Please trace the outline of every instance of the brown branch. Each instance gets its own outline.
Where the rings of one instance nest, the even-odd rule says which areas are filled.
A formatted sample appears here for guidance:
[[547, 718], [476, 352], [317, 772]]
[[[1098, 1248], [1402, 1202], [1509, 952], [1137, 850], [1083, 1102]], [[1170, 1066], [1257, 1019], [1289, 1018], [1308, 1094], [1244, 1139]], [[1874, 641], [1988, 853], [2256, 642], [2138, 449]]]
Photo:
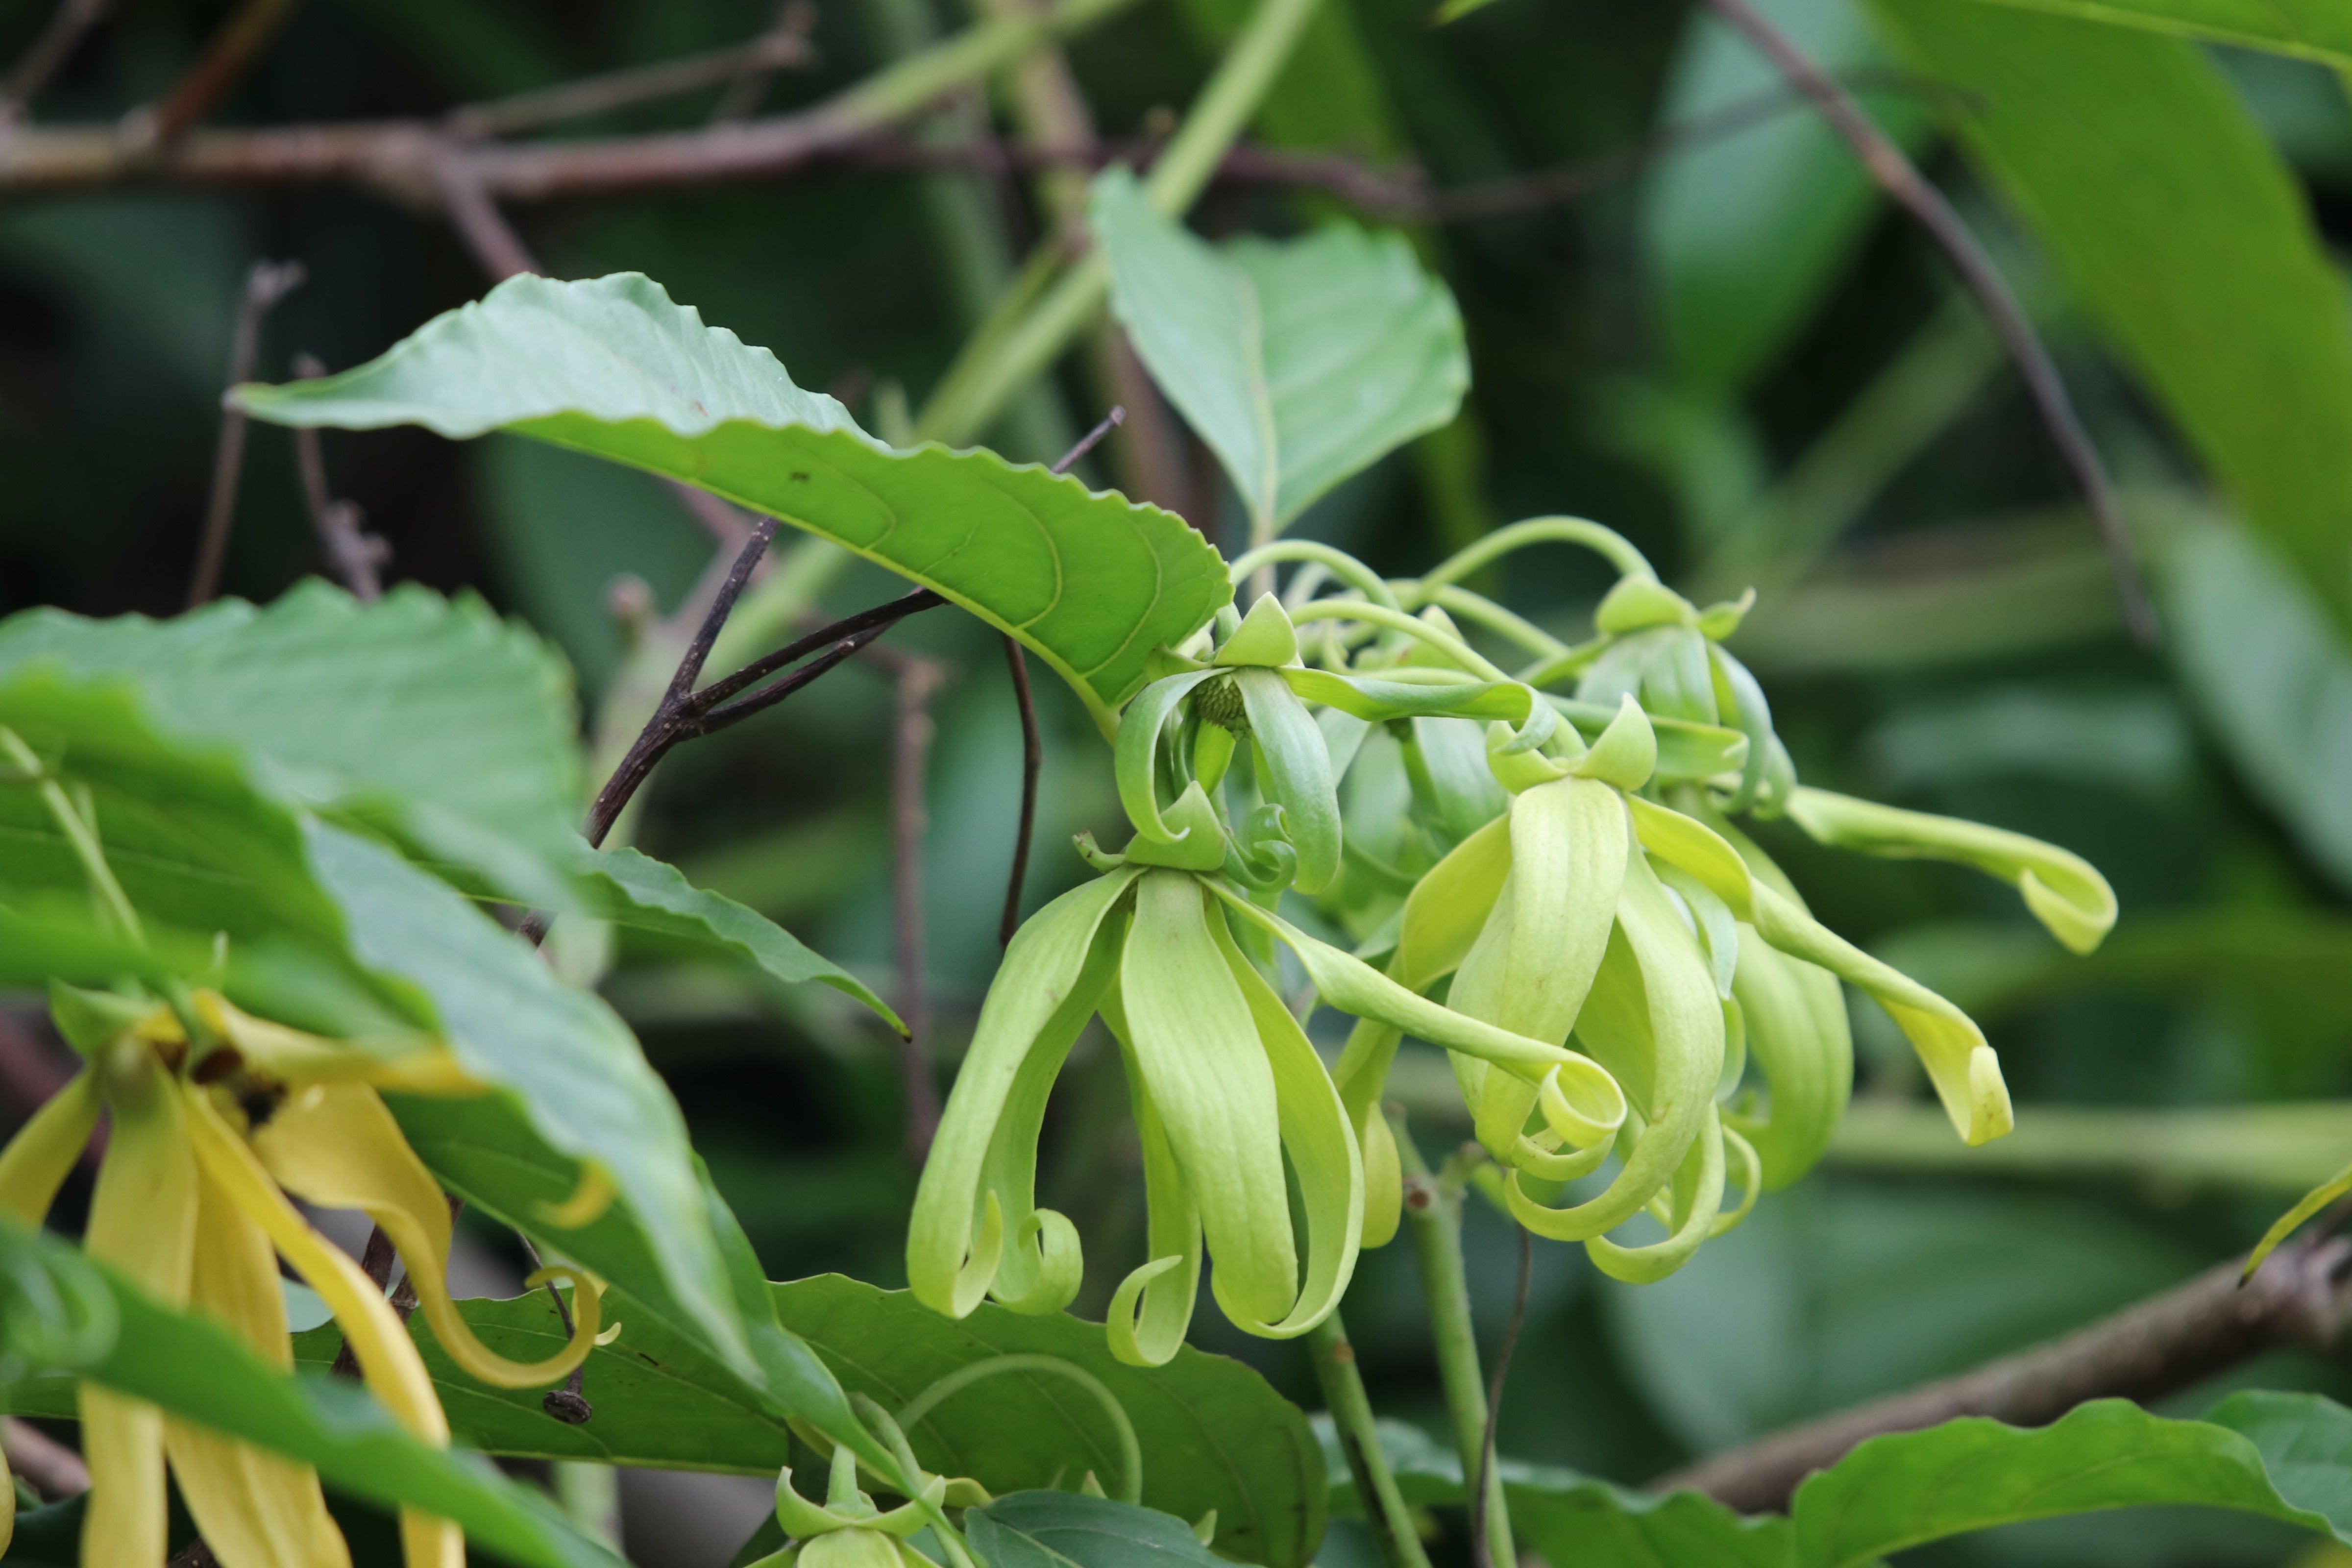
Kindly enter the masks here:
[[[216, 592], [231, 527], [241, 474], [247, 420], [243, 409], [225, 399], [204, 528], [188, 597], [188, 606], [192, 609], [209, 601]], [[271, 307], [303, 281], [304, 270], [299, 262], [257, 262], [247, 274], [233, 336], [227, 384], [231, 388], [253, 378], [260, 324]]]
[[[383, 595], [379, 570], [391, 557], [385, 540], [364, 531], [364, 515], [355, 502], [333, 498], [326, 476], [320, 432], [312, 426], [295, 426], [292, 431], [298, 468], [307, 506], [331, 570], [357, 599], [371, 603]], [[325, 366], [310, 355], [297, 355], [292, 366], [298, 379], [313, 379], [325, 374]]]
[[63, 0], [37, 36], [0, 83], [0, 128], [10, 126], [22, 119], [31, 100], [63, 66], [92, 27], [109, 14], [112, 0]]
[[442, 205], [462, 240], [494, 282], [520, 274], [541, 271], [535, 258], [497, 205], [470, 158], [455, 147], [445, 148], [435, 169]]
[[12, 1417], [0, 1420], [0, 1453], [4, 1451], [9, 1469], [27, 1481], [47, 1499], [54, 1501], [89, 1490], [89, 1474], [79, 1455], [26, 1423]]
[[449, 134], [463, 141], [501, 136], [684, 94], [702, 88], [764, 79], [780, 68], [812, 66], [816, 57], [804, 26], [792, 26], [790, 16], [784, 24], [742, 44], [646, 66], [610, 72], [452, 110], [442, 121]]
[[2117, 1396], [2147, 1402], [2179, 1391], [2267, 1351], [2288, 1347], [2326, 1351], [2352, 1313], [2352, 1286], [2343, 1279], [2352, 1262], [2352, 1241], [2320, 1237], [2284, 1247], [2241, 1289], [2241, 1261], [2231, 1261], [2067, 1336], [1989, 1363], [1974, 1371], [1792, 1427], [1673, 1473], [1653, 1484], [1656, 1490], [1696, 1489], [1745, 1513], [1786, 1510], [1799, 1482], [1873, 1436], [1923, 1428], [1961, 1416], [1987, 1416], [2022, 1427], [2045, 1425], [2087, 1399]]
[[176, 143], [241, 80], [300, 0], [245, 0], [212, 38], [194, 64], [183, 75], [158, 106], [133, 110], [123, 121], [122, 140], [134, 155], [146, 155]]
[[[397, 1256], [394, 1244], [381, 1226], [373, 1226], [369, 1233], [360, 1261], [361, 1268], [380, 1293], [387, 1289], [393, 1266]], [[333, 1375], [356, 1380], [362, 1373], [352, 1341], [345, 1335], [331, 1369]], [[415, 1306], [413, 1290], [410, 1294], [410, 1307]], [[404, 1310], [400, 1314], [404, 1321], [407, 1314]]]
[[929, 1029], [922, 850], [928, 825], [924, 796], [929, 748], [936, 732], [928, 704], [944, 676], [937, 665], [927, 660], [910, 663], [898, 679], [891, 794], [894, 845], [893, 917], [898, 979], [896, 1005], [905, 1028], [898, 1048], [906, 1105], [906, 1144], [908, 1160], [919, 1166], [927, 1155], [940, 1117], [940, 1100], [929, 1054]]
[[2052, 437], [2097, 522], [2127, 626], [2141, 647], [2153, 647], [2158, 640], [2158, 627], [2132, 539], [2095, 445], [2082, 424], [2049, 352], [1998, 268], [1950, 203], [1841, 86], [1748, 0], [1707, 0], [1717, 14], [1765, 54], [1790, 85], [1803, 94], [1847, 143], [1877, 185], [1917, 219], [1977, 299], [2017, 367]]

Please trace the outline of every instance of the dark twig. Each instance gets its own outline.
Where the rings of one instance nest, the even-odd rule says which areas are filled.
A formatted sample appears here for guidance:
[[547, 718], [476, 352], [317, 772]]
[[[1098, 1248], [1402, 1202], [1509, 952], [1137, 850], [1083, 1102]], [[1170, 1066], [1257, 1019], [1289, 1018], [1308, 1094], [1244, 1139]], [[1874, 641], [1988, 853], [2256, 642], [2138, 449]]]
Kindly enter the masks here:
[[928, 825], [924, 799], [929, 752], [936, 731], [928, 705], [943, 675], [937, 665], [926, 660], [910, 664], [898, 677], [891, 794], [894, 850], [893, 915], [898, 984], [896, 1004], [906, 1030], [899, 1046], [906, 1105], [906, 1143], [909, 1161], [919, 1165], [927, 1154], [940, 1116], [940, 1097], [929, 1054], [929, 1030], [922, 850]]
[[443, 205], [455, 229], [485, 270], [497, 281], [522, 273], [537, 273], [541, 270], [532, 254], [499, 210], [470, 160], [454, 147], [439, 157], [436, 173]]
[[1716, 13], [1767, 56], [1789, 84], [1805, 96], [1851, 148], [1875, 183], [1921, 224], [1978, 300], [2023, 378], [2052, 439], [2078, 485], [2099, 527], [2126, 623], [2137, 644], [2154, 647], [2159, 633], [2132, 539], [2095, 446], [2084, 426], [2046, 347], [2001, 274], [1951, 204], [1840, 85], [1747, 0], [1708, 0]]
[[11, 1417], [0, 1420], [0, 1452], [5, 1452], [8, 1468], [52, 1501], [89, 1490], [89, 1473], [79, 1454], [26, 1423]]
[[[216, 593], [239, 487], [247, 422], [243, 410], [225, 400], [204, 528], [188, 597], [191, 609], [208, 602]], [[247, 273], [233, 338], [227, 384], [231, 388], [253, 378], [260, 324], [271, 307], [303, 281], [304, 270], [299, 262], [257, 262]]]
[[108, 15], [112, 0], [63, 0], [37, 36], [0, 82], [0, 129], [14, 123], [23, 117], [30, 101], [66, 62], [89, 30]]
[[[568, 1425], [580, 1426], [593, 1418], [594, 1409], [583, 1394], [585, 1361], [573, 1368], [562, 1384], [542, 1396], [542, 1408], [549, 1416]], [[553, 1303], [567, 1343], [574, 1334], [574, 1321], [568, 1302], [551, 1279], [543, 1282], [542, 1287]], [[535, 1274], [544, 1267], [536, 1247], [529, 1237], [519, 1232], [515, 1233]]]
[[502, 136], [672, 97], [717, 85], [764, 79], [779, 68], [812, 65], [816, 56], [804, 29], [782, 26], [739, 45], [646, 66], [614, 71], [453, 110], [443, 121], [449, 134], [462, 140]]
[[1745, 1512], [1785, 1510], [1799, 1482], [1873, 1436], [1923, 1428], [1961, 1416], [1988, 1416], [2021, 1427], [2045, 1425], [2090, 1398], [2122, 1397], [2147, 1402], [2179, 1391], [2265, 1352], [2291, 1346], [2323, 1352], [2332, 1347], [2352, 1311], [2352, 1288], [2344, 1278], [2352, 1262], [2352, 1242], [2318, 1236], [2281, 1247], [2241, 1290], [2241, 1260], [2232, 1260], [2063, 1338], [1994, 1361], [1976, 1370], [1786, 1429], [1674, 1473], [1653, 1484], [1656, 1490], [1696, 1489]]
[[[309, 426], [295, 426], [292, 431], [299, 471], [307, 505], [330, 565], [337, 577], [362, 601], [372, 602], [382, 596], [379, 569], [390, 557], [385, 541], [364, 531], [364, 515], [355, 502], [333, 498], [327, 480], [319, 430]], [[310, 355], [297, 355], [292, 367], [299, 379], [313, 379], [325, 374], [325, 366]]]
[[167, 1560], [166, 1568], [219, 1568], [218, 1560], [206, 1542], [200, 1537], [194, 1540], [179, 1552]]
[[[372, 1226], [360, 1260], [362, 1269], [381, 1293], [388, 1288], [392, 1268], [397, 1256], [394, 1244], [381, 1226]], [[333, 1375], [356, 1380], [361, 1374], [356, 1352], [346, 1335], [331, 1369]]]
[[1509, 1365], [1524, 1324], [1530, 1294], [1532, 1266], [1532, 1235], [1523, 1227], [1518, 1228], [1519, 1261], [1513, 1309], [1507, 1331], [1496, 1355], [1489, 1384], [1486, 1415], [1472, 1504], [1472, 1563], [1482, 1566], [1490, 1563], [1489, 1534], [1490, 1480], [1495, 1463], [1499, 1414]]
[[[708, 122], [714, 126], [740, 122], [756, 114], [774, 73], [774, 68], [746, 61], [739, 69], [712, 110]], [[813, 30], [817, 17], [812, 0], [783, 0], [768, 37], [797, 37], [804, 40]]]
[[1023, 784], [1014, 848], [1000, 925], [1000, 944], [1008, 944], [1018, 928], [1026, 871], [1033, 843], [1042, 760], [1042, 740], [1024, 649], [1018, 640], [1007, 633], [1003, 637], [1019, 712], [1024, 740]]
[[300, 0], [245, 0], [211, 39], [194, 64], [184, 74], [158, 105], [135, 110], [124, 121], [124, 139], [139, 155], [171, 147], [211, 110], [242, 79]]
[[1056, 476], [1065, 474], [1125, 420], [1126, 411], [1123, 405], [1114, 405], [1102, 420], [1083, 437], [1052, 466], [1050, 471]]

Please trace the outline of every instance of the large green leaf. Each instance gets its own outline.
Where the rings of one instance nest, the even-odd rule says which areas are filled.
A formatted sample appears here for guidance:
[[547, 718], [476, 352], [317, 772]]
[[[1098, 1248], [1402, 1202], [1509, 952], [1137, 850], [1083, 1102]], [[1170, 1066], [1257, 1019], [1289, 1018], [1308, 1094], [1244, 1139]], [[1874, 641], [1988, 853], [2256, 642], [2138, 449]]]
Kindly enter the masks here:
[[[1876, 186], [1842, 139], [1818, 115], [1801, 110], [1663, 160], [1646, 179], [1642, 227], [1655, 297], [1678, 377], [1700, 388], [1735, 393], [1760, 373], [1806, 323], [1835, 282], [1882, 205]], [[1661, 117], [1665, 123], [1690, 122], [1775, 90], [1780, 75], [1754, 46], [1703, 9], [1694, 9], [1671, 73]], [[1759, 9], [1820, 63], [1843, 72], [1879, 65], [1882, 58], [1858, 0], [1760, 0]], [[1883, 129], [1907, 146], [1922, 141], [1930, 120], [1916, 92], [1873, 94], [1867, 106]]]
[[2149, 29], [2315, 59], [2338, 68], [2352, 67], [2352, 12], [2336, 0], [1999, 0], [2002, 3], [2098, 22]]
[[2160, 567], [2173, 655], [2204, 719], [2254, 793], [2280, 816], [2303, 848], [2341, 886], [2352, 888], [2352, 794], [2343, 784], [2352, 773], [2352, 650], [2313, 594], [2268, 550], [2242, 531], [2219, 523], [2182, 528], [2170, 541]]
[[[1526, 1543], [1560, 1568], [1857, 1568], [1906, 1547], [2026, 1521], [2148, 1505], [2197, 1505], [2259, 1515], [2352, 1542], [2352, 1412], [2319, 1395], [2252, 1392], [2225, 1398], [2201, 1422], [2162, 1418], [2122, 1399], [2083, 1405], [2050, 1426], [2027, 1430], [1977, 1417], [1871, 1439], [1798, 1488], [1790, 1515], [1744, 1519], [1697, 1493], [1643, 1494], [1551, 1467], [1500, 1462], [1514, 1523]], [[1427, 1504], [1459, 1503], [1463, 1493], [1458, 1458], [1414, 1429], [1383, 1422], [1381, 1437], [1408, 1500]], [[1352, 1492], [1334, 1456], [1334, 1511], [1352, 1507]]]
[[1422, 269], [1406, 241], [1338, 224], [1287, 244], [1247, 237], [1218, 251], [1152, 207], [1129, 173], [1112, 168], [1096, 180], [1090, 221], [1112, 265], [1112, 306], [1155, 380], [1221, 459], [1249, 512], [1255, 539], [1271, 538], [1319, 496], [1408, 439], [1452, 421], [1469, 382], [1462, 322], [1449, 289]]
[[1197, 1540], [1184, 1521], [1159, 1511], [1106, 1499], [1053, 1490], [1033, 1490], [1008, 1495], [966, 1515], [966, 1528], [971, 1546], [992, 1568], [1221, 1568], [1224, 1560]]
[[1872, 0], [1903, 55], [1938, 79], [1963, 143], [2033, 228], [2063, 279], [2122, 348], [2252, 526], [2277, 543], [2343, 622], [2352, 618], [2352, 314], [2295, 183], [2220, 71], [2186, 40], [2007, 6], [1942, 0]]
[[[1219, 1547], [1228, 1554], [1281, 1568], [1307, 1563], [1322, 1535], [1322, 1463], [1303, 1415], [1246, 1365], [1187, 1347], [1163, 1368], [1130, 1368], [1108, 1354], [1099, 1326], [1065, 1316], [1028, 1317], [986, 1303], [963, 1321], [949, 1321], [911, 1299], [836, 1275], [772, 1286], [772, 1298], [782, 1326], [812, 1347], [845, 1386], [898, 1410], [943, 1375], [1006, 1354], [1054, 1355], [1097, 1379], [1129, 1415], [1141, 1449], [1144, 1503], [1190, 1521], [1216, 1510]], [[561, 1424], [541, 1411], [539, 1392], [490, 1390], [457, 1371], [421, 1328], [416, 1336], [455, 1429], [466, 1442], [494, 1454], [772, 1475], [790, 1459], [784, 1419], [691, 1340], [618, 1299], [608, 1312], [624, 1325], [618, 1342], [592, 1352], [583, 1385], [597, 1414], [583, 1426]], [[940, 1405], [908, 1431], [919, 1459], [933, 1470], [974, 1478], [994, 1493], [1077, 1483], [1089, 1470], [1112, 1492], [1125, 1484], [1115, 1431], [1094, 1398], [1058, 1374], [1017, 1369], [990, 1377]], [[460, 1310], [490, 1348], [517, 1360], [543, 1358], [564, 1338], [545, 1295], [465, 1302]], [[331, 1360], [339, 1342], [331, 1325], [298, 1337], [298, 1353], [310, 1362]]]
[[[409, 1504], [456, 1521], [479, 1544], [530, 1568], [609, 1568], [619, 1560], [574, 1531], [551, 1507], [476, 1456], [435, 1449], [406, 1434], [358, 1384], [325, 1376], [285, 1375], [265, 1363], [229, 1331], [207, 1320], [173, 1312], [61, 1244], [0, 1221], [0, 1273], [17, 1285], [0, 1318], [0, 1362], [15, 1349], [48, 1373], [0, 1390], [0, 1408], [70, 1417], [72, 1379], [77, 1374], [315, 1467], [327, 1485], [387, 1506]], [[42, 1294], [54, 1300], [105, 1303], [97, 1332], [40, 1310]], [[60, 1367], [47, 1353], [68, 1343], [79, 1352]], [[20, 1287], [36, 1278], [47, 1283], [47, 1292], [26, 1292]]]
[[304, 805], [358, 814], [382, 823], [428, 854], [478, 868], [518, 893], [561, 899], [562, 864], [575, 842], [582, 795], [576, 717], [569, 671], [536, 635], [502, 620], [470, 595], [450, 601], [420, 587], [402, 587], [373, 605], [312, 580], [263, 609], [231, 600], [167, 622], [132, 616], [97, 621], [50, 610], [31, 611], [0, 623], [0, 674], [47, 664], [77, 683], [116, 679], [135, 683], [156, 726], [184, 742], [236, 752], [269, 788]]
[[1217, 552], [1177, 517], [982, 451], [893, 450], [864, 434], [836, 400], [796, 388], [774, 356], [703, 321], [640, 274], [573, 282], [519, 275], [474, 303], [436, 318], [376, 360], [335, 376], [276, 386], [245, 385], [234, 395], [255, 416], [282, 424], [364, 428], [418, 423], [456, 439], [507, 429], [685, 480], [838, 542], [928, 586], [1023, 640], [1075, 686], [1100, 722], [1142, 679], [1153, 647], [1182, 641], [1230, 597]]

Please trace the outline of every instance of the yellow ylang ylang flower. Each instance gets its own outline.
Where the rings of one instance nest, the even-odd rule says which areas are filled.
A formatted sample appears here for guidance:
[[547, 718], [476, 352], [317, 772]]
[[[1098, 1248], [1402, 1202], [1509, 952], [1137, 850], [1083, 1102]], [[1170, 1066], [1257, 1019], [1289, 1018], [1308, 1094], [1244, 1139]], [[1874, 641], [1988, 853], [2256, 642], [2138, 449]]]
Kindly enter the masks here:
[[[532, 1365], [507, 1362], [479, 1344], [446, 1289], [451, 1221], [444, 1195], [403, 1138], [377, 1089], [431, 1094], [483, 1093], [442, 1045], [421, 1041], [397, 1056], [304, 1034], [245, 1015], [216, 992], [194, 990], [178, 1010], [152, 999], [54, 987], [51, 1006], [61, 1031], [89, 1064], [0, 1151], [0, 1213], [38, 1226], [104, 1110], [112, 1121], [83, 1243], [86, 1250], [163, 1304], [216, 1318], [277, 1366], [291, 1370], [291, 1351], [277, 1262], [280, 1258], [328, 1303], [357, 1356], [366, 1385], [413, 1436], [446, 1447], [450, 1431], [414, 1343], [380, 1290], [348, 1256], [317, 1233], [288, 1197], [367, 1212], [395, 1243], [432, 1331], [460, 1368], [498, 1387], [529, 1387], [560, 1380], [583, 1360], [600, 1331], [599, 1286], [578, 1269], [559, 1267], [532, 1277], [572, 1285], [576, 1331], [560, 1354]], [[202, 1535], [226, 1568], [333, 1568], [351, 1560], [310, 1468], [86, 1382], [79, 1394], [92, 1491], [81, 1552], [86, 1568], [152, 1568], [164, 1554], [166, 1461]], [[409, 1568], [459, 1568], [463, 1537], [453, 1523], [405, 1510], [400, 1522]]]

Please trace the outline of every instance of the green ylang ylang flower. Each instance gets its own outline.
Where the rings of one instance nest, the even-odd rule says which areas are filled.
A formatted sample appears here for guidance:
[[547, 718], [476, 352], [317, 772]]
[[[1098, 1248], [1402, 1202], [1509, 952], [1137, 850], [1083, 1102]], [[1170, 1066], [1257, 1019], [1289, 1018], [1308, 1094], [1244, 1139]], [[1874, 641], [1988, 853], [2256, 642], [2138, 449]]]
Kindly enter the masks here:
[[[1328, 763], [1319, 736], [1275, 660], [1296, 656], [1278, 610], [1241, 622], [1218, 651], [1223, 662], [1154, 683], [1129, 706], [1119, 735], [1121, 795], [1137, 832], [1121, 856], [1091, 855], [1103, 875], [1047, 905], [1016, 933], [992, 986], [923, 1173], [909, 1229], [908, 1277], [919, 1300], [960, 1318], [988, 1295], [1020, 1311], [1059, 1311], [1079, 1286], [1081, 1246], [1066, 1217], [1034, 1204], [1035, 1153], [1046, 1099], [1062, 1063], [1088, 1019], [1100, 1015], [1122, 1053], [1142, 1146], [1147, 1192], [1149, 1257], [1118, 1289], [1108, 1318], [1111, 1349], [1129, 1363], [1154, 1364], [1173, 1356], [1189, 1325], [1204, 1252], [1217, 1259], [1211, 1288], [1223, 1311], [1246, 1331], [1275, 1338], [1305, 1333], [1330, 1313], [1351, 1275], [1361, 1237], [1367, 1183], [1360, 1135], [1300, 1025], [1260, 966], [1276, 942], [1294, 954], [1323, 1002], [1454, 1049], [1536, 1086], [1566, 1078], [1584, 1102], [1605, 1103], [1615, 1089], [1597, 1066], [1572, 1052], [1451, 1012], [1300, 931], [1265, 906], [1286, 884], [1335, 872], [1339, 857]], [[1212, 805], [1208, 787], [1240, 743], [1223, 718], [1245, 720], [1256, 779], [1272, 799], [1250, 810], [1237, 837]], [[1295, 1177], [1306, 1234], [1294, 1230], [1288, 1189]], [[1384, 1185], [1395, 1189], [1392, 1146]]]

